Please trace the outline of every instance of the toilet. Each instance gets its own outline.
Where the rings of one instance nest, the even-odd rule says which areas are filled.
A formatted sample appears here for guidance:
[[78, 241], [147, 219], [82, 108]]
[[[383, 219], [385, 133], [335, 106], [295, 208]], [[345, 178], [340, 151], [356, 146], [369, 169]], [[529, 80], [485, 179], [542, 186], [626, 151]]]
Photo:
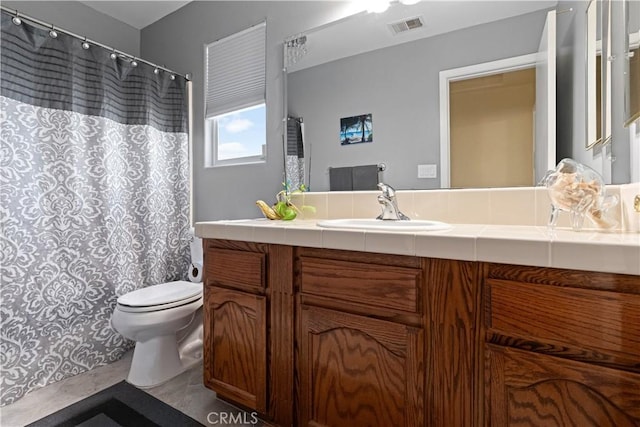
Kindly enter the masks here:
[[[189, 276], [192, 281], [175, 281], [155, 285], [136, 290], [119, 297], [111, 321], [112, 327], [123, 336], [136, 342], [132, 361], [127, 381], [140, 388], [150, 388], [161, 384], [178, 375], [197, 363], [202, 359], [203, 321], [202, 323], [203, 285], [199, 281], [197, 269], [201, 269], [201, 263], [192, 263], [192, 270]], [[201, 240], [195, 237], [192, 246], [192, 259], [199, 259], [194, 256], [194, 246], [200, 245], [200, 262], [201, 258]]]
[[142, 388], [149, 388], [161, 384], [185, 371], [202, 359], [202, 283], [195, 283], [184, 281], [175, 281], [142, 288], [119, 297], [111, 321], [112, 327], [123, 336], [136, 342], [127, 382]]

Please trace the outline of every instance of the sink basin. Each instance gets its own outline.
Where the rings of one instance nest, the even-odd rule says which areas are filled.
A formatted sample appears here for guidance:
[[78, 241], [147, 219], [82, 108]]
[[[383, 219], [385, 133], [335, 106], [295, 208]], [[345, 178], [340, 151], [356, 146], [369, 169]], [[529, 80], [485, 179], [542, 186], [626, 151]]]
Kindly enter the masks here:
[[343, 229], [359, 229], [370, 230], [393, 231], [405, 231], [409, 232], [430, 231], [442, 230], [450, 228], [450, 225], [438, 221], [418, 220], [400, 221], [369, 219], [335, 219], [333, 220], [324, 220], [317, 222], [317, 226], [324, 228]]

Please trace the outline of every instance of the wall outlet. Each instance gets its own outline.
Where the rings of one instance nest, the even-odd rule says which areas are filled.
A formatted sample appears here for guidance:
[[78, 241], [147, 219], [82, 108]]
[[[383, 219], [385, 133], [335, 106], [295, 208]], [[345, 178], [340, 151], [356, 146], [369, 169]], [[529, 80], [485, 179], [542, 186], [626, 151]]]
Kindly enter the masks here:
[[437, 165], [435, 164], [425, 164], [421, 165], [418, 165], [418, 178], [437, 178]]

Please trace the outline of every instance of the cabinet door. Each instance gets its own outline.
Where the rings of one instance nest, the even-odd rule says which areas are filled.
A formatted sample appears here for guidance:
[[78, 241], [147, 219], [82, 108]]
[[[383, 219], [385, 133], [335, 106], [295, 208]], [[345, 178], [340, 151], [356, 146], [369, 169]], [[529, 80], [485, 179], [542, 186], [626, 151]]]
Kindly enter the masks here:
[[300, 426], [422, 426], [424, 422], [424, 391], [423, 331], [417, 328], [341, 312], [302, 305], [301, 313], [299, 359], [300, 391]]
[[206, 286], [205, 291], [204, 322], [204, 377], [205, 385], [218, 393], [220, 397], [227, 399], [262, 413], [266, 413], [266, 366], [267, 360], [266, 337], [266, 297], [212, 286]]
[[640, 425], [640, 375], [632, 373], [520, 350], [492, 345], [486, 345], [487, 375], [487, 419], [485, 424], [493, 427], [512, 426], [569, 426], [592, 427], [620, 427]]

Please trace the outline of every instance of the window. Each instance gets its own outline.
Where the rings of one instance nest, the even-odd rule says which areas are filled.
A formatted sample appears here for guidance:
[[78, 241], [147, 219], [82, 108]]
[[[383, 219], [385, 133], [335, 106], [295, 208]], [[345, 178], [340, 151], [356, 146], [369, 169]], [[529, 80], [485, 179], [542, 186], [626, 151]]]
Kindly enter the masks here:
[[246, 163], [265, 162], [266, 149], [265, 58], [266, 24], [265, 22], [205, 46], [205, 159], [207, 167]]

